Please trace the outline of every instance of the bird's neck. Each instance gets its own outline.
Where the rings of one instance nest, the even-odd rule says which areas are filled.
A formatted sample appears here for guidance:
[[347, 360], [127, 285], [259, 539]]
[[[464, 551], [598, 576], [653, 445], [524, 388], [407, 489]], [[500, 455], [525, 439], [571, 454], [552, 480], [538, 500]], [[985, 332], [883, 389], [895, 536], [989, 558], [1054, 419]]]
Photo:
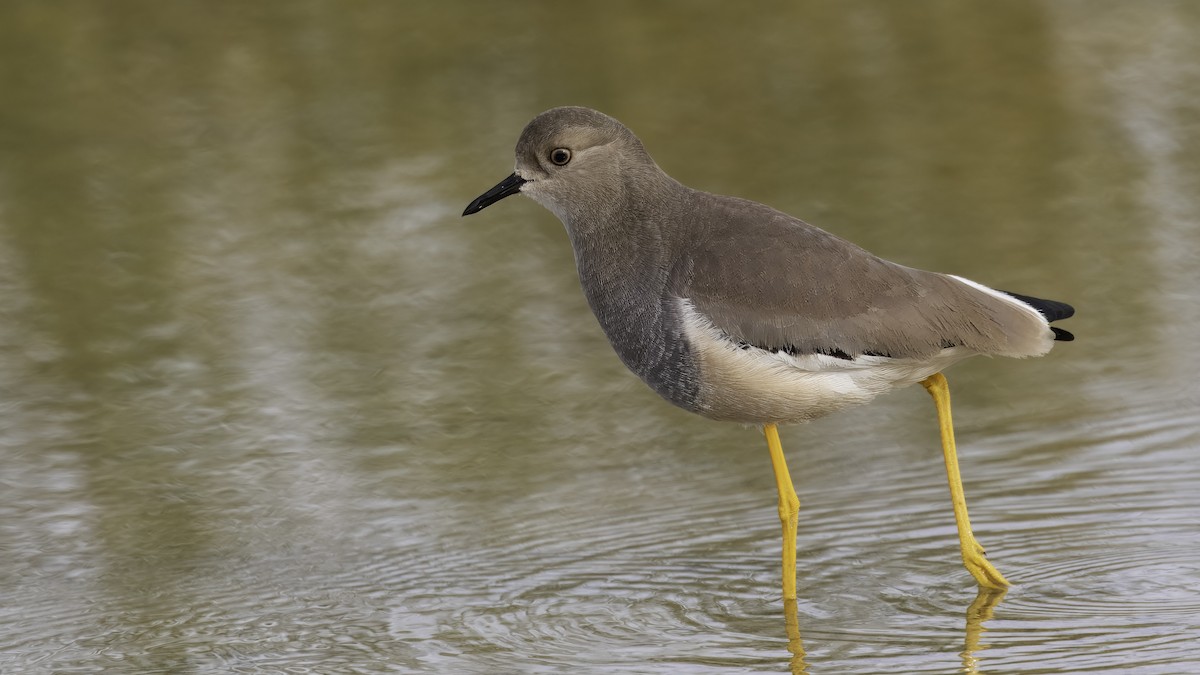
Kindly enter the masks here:
[[571, 240], [583, 289], [606, 330], [609, 322], [618, 320], [623, 308], [642, 305], [657, 305], [665, 292], [674, 258], [676, 229], [666, 225], [661, 214], [664, 205], [649, 194], [662, 192], [644, 184], [630, 183], [617, 190], [612, 190], [598, 199], [590, 199], [585, 209], [559, 214]]
[[662, 220], [663, 200], [675, 197], [673, 193], [659, 189], [655, 193], [656, 201], [629, 189], [623, 194], [629, 198], [616, 200], [606, 217], [598, 217], [589, 211], [588, 215], [565, 223], [572, 242], [582, 287], [592, 310], [622, 362], [664, 397], [682, 407], [689, 408], [697, 396], [697, 386], [691, 376], [693, 363], [689, 354], [675, 352], [688, 349], [682, 337], [677, 302], [668, 289], [678, 247], [674, 239], [682, 234], [676, 223], [669, 227]]

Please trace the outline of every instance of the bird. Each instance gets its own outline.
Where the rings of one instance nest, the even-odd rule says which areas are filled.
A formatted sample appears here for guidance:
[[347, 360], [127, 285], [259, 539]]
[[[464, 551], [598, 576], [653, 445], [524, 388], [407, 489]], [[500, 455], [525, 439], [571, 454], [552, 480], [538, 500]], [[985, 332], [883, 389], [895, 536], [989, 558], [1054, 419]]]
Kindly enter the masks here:
[[540, 113], [525, 126], [515, 146], [515, 171], [468, 204], [462, 216], [472, 215], [513, 194], [527, 195], [559, 218], [570, 240], [583, 293], [602, 330], [623, 364], [668, 402], [709, 419], [762, 426], [779, 495], [778, 509], [783, 533], [782, 584], [784, 602], [796, 600], [795, 561], [799, 503], [778, 435], [778, 425], [805, 422], [870, 400], [895, 388], [921, 383], [934, 401], [963, 564], [981, 588], [1000, 589], [1010, 586], [972, 532], [957, 459], [946, 368], [971, 356], [1037, 357], [1047, 354], [1057, 341], [1073, 341], [1073, 334], [1049, 323], [1074, 315], [1070, 304], [994, 289], [962, 277], [912, 268], [883, 259], [838, 236], [761, 203], [689, 188], [663, 172], [631, 129], [607, 114], [584, 107], [562, 106]]

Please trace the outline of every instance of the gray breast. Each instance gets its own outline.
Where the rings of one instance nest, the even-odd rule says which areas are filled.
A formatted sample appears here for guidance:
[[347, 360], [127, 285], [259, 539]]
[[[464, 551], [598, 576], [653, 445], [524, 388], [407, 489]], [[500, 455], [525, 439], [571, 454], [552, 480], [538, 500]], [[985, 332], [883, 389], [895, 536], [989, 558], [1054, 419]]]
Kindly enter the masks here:
[[626, 251], [624, 256], [600, 255], [585, 241], [575, 241], [578, 272], [585, 295], [606, 336], [623, 363], [664, 399], [689, 411], [700, 412], [701, 373], [694, 351], [686, 339], [677, 301], [667, 291], [668, 269], [659, 259], [665, 251], [650, 246], [638, 252]]

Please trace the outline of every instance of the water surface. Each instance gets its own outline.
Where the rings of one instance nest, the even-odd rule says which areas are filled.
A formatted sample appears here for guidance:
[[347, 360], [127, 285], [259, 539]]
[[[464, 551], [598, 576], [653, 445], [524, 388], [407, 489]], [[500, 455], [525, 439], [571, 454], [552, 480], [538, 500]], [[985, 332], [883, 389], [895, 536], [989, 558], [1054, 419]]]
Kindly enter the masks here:
[[[1200, 41], [1200, 7], [1189, 3], [1016, 2], [993, 6], [944, 2], [735, 4], [387, 3], [127, 3], [9, 3], [0, 8], [0, 614], [0, 670], [6, 672], [853, 673], [1176, 673], [1200, 670], [1200, 356]], [[790, 643], [779, 594], [777, 497], [759, 432], [701, 420], [657, 400], [613, 356], [581, 296], [562, 226], [529, 200], [510, 199], [465, 222], [461, 208], [512, 169], [512, 144], [530, 116], [561, 103], [597, 106], [631, 125], [666, 171], [693, 186], [758, 199], [817, 223], [890, 259], [1076, 304], [1075, 341], [1036, 361], [975, 360], [950, 371], [963, 470], [976, 533], [1014, 586], [1003, 598], [980, 597], [960, 564], [931, 403], [919, 388], [783, 433], [801, 505], [797, 630]]]

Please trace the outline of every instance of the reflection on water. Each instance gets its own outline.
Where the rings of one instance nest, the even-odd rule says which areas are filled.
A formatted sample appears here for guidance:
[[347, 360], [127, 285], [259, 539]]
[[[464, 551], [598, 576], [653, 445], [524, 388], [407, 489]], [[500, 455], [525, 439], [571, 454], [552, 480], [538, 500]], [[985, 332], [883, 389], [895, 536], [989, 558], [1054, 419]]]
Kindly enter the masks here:
[[[1200, 6], [1179, 2], [1129, 7], [1077, 2], [812, 4], [580, 7], [429, 3], [201, 5], [117, 2], [0, 6], [0, 571], [0, 670], [7, 672], [579, 672], [1180, 673], [1200, 667], [1199, 432], [1199, 164]], [[510, 199], [485, 222], [461, 222], [461, 206], [507, 171], [518, 130], [537, 111], [567, 102], [596, 106], [631, 124], [667, 171], [690, 184], [763, 200], [821, 224], [890, 258], [1076, 304], [1075, 341], [1042, 360], [965, 363], [951, 371], [963, 472], [976, 532], [1014, 586], [1005, 597], [977, 595], [960, 563], [932, 408], [923, 392], [911, 390], [783, 434], [801, 501], [798, 604], [778, 600], [778, 523], [769, 462], [758, 431], [700, 421], [661, 403], [616, 362], [581, 298], [561, 227], [535, 204]]]
[[981, 587], [975, 599], [967, 609], [966, 613], [965, 636], [963, 650], [960, 655], [962, 659], [962, 673], [978, 673], [980, 664], [979, 653], [989, 646], [981, 643], [982, 634], [985, 630], [984, 623], [993, 618], [995, 608], [1007, 593], [1007, 589], [987, 589]]

